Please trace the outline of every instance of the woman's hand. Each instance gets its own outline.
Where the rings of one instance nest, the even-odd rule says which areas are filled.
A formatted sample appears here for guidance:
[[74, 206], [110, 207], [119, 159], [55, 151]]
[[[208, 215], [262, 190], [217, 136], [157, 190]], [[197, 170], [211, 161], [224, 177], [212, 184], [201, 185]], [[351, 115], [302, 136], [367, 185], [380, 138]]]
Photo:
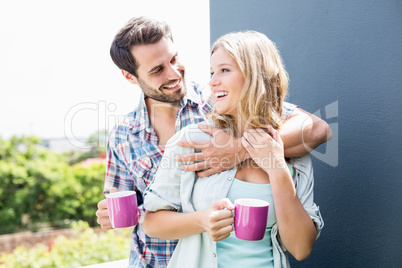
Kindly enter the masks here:
[[219, 200], [215, 201], [208, 209], [204, 210], [203, 222], [202, 224], [204, 229], [210, 236], [213, 241], [220, 241], [228, 237], [233, 229], [232, 225], [234, 222], [234, 218], [232, 215], [232, 210], [234, 210], [234, 206], [230, 200], [226, 198]]
[[266, 171], [268, 174], [274, 170], [280, 168], [286, 167], [286, 163], [284, 157], [284, 148], [283, 143], [278, 132], [270, 126], [268, 126], [268, 131], [271, 133], [269, 134], [262, 129], [250, 129], [244, 133], [242, 139], [242, 143], [245, 148], [250, 156], [259, 167]]

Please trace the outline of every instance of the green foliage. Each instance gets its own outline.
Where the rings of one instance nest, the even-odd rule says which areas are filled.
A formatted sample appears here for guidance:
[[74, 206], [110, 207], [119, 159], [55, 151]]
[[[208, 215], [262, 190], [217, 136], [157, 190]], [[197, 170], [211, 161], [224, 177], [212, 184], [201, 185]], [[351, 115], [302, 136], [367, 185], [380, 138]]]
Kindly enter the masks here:
[[79, 214], [81, 219], [83, 219], [88, 222], [89, 222], [92, 227], [96, 224], [96, 220], [95, 213], [97, 209], [97, 204], [100, 200], [104, 199], [103, 190], [104, 181], [105, 175], [105, 164], [94, 164], [88, 167], [84, 167], [79, 165], [72, 166], [73, 177], [79, 182], [80, 188], [77, 192], [76, 206], [73, 212]]
[[101, 155], [106, 153], [106, 147], [108, 135], [108, 131], [105, 129], [96, 132], [90, 135], [88, 139], [86, 141], [87, 144], [91, 144], [92, 146], [89, 150], [89, 151], [84, 152], [72, 151], [64, 153], [64, 156], [67, 162], [71, 165], [73, 165], [82, 161], [89, 158], [99, 158]]
[[86, 222], [79, 222], [73, 223], [74, 237], [70, 238], [63, 236], [59, 236], [50, 247], [46, 245], [40, 244], [31, 249], [27, 249], [23, 247], [18, 247], [11, 254], [3, 253], [0, 257], [0, 267], [9, 267], [22, 268], [41, 267], [45, 268], [49, 267], [78, 267], [124, 259], [129, 258], [130, 244], [130, 236], [131, 228], [121, 229], [115, 229], [97, 234], [90, 228]]
[[[0, 140], [0, 233], [8, 233], [27, 228], [35, 229], [38, 223], [44, 222], [57, 223], [66, 219], [73, 220], [85, 220], [92, 225], [96, 224], [95, 212], [99, 201], [104, 198], [102, 193], [104, 181], [105, 166], [101, 164], [85, 167], [77, 165], [73, 166], [68, 165], [62, 155], [57, 154], [39, 146], [39, 137], [13, 137], [9, 140]], [[25, 223], [22, 218], [28, 219]]]

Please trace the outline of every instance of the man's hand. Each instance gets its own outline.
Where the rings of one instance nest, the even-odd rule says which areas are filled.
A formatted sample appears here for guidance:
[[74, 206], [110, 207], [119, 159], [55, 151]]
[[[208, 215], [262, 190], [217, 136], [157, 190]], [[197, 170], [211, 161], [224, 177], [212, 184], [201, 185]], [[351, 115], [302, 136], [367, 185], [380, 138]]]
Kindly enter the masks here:
[[[104, 230], [108, 230], [113, 228], [110, 221], [108, 214], [107, 204], [107, 200], [105, 198], [98, 203], [98, 209], [96, 212], [97, 220], [98, 224], [100, 224], [102, 229]], [[118, 192], [118, 189], [114, 187], [110, 190], [110, 193]]]
[[204, 142], [181, 140], [178, 144], [179, 146], [192, 148], [201, 150], [201, 153], [195, 153], [179, 155], [176, 156], [176, 160], [181, 162], [186, 161], [194, 162], [195, 161], [201, 161], [193, 164], [183, 165], [180, 167], [186, 171], [198, 171], [197, 174], [200, 177], [205, 177], [234, 167], [247, 158], [247, 152], [243, 146], [242, 148], [241, 138], [235, 138], [222, 130], [209, 125], [198, 124], [199, 129], [212, 136], [211, 141], [202, 141]]

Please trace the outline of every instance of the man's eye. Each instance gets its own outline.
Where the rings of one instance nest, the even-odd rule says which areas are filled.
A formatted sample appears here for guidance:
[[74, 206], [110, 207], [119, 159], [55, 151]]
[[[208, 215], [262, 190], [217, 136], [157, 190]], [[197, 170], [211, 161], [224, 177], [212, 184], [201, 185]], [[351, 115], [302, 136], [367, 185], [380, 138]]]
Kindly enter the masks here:
[[161, 72], [162, 70], [162, 68], [159, 68], [155, 70], [154, 73], [155, 74], [157, 74]]

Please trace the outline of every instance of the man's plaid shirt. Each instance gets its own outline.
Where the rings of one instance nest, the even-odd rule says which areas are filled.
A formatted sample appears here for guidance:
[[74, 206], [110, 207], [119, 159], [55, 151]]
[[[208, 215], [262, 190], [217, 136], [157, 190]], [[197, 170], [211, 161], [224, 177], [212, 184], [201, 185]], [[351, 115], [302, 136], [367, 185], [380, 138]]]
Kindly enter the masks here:
[[[117, 126], [111, 131], [108, 145], [107, 156], [108, 157], [104, 192], [109, 192], [112, 187], [116, 187], [120, 190], [136, 190], [139, 201], [140, 222], [134, 229], [131, 238], [130, 267], [166, 267], [177, 243], [177, 240], [165, 240], [147, 237], [142, 228], [142, 224], [145, 214], [145, 210], [142, 204], [142, 195], [148, 185], [153, 179], [162, 158], [164, 150], [158, 146], [158, 138], [150, 122], [145, 104], [145, 98], [142, 94], [138, 108], [126, 116], [124, 121]], [[206, 120], [205, 115], [210, 112], [214, 104], [212, 99], [207, 98], [201, 88], [194, 84], [187, 84], [187, 95], [181, 100], [178, 108], [175, 126], [175, 132], [188, 125], [201, 122]]]

